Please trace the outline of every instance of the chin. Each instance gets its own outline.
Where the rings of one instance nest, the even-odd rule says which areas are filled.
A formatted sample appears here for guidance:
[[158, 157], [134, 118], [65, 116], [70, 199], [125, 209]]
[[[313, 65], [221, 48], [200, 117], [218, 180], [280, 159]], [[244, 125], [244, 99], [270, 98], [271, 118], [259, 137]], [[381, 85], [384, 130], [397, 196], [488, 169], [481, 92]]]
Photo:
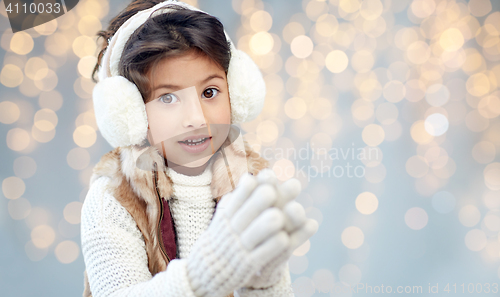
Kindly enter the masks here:
[[182, 165], [182, 166], [190, 168], [195, 168], [200, 167], [204, 165], [209, 161], [212, 156], [213, 155], [209, 155], [209, 156], [204, 157], [192, 162], [185, 164]]

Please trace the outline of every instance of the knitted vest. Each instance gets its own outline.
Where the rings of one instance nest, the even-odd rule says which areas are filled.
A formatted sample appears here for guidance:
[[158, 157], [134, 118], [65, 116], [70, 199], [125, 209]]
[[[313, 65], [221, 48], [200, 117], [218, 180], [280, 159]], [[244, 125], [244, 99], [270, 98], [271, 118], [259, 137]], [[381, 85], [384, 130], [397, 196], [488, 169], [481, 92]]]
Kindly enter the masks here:
[[[176, 258], [177, 248], [177, 241], [173, 218], [169, 206], [169, 201], [173, 193], [172, 179], [166, 174], [165, 162], [158, 149], [153, 147], [126, 146], [128, 147], [118, 147], [102, 156], [100, 160], [93, 169], [90, 185], [101, 176], [107, 176], [111, 178], [108, 186], [116, 199], [133, 217], [144, 238], [148, 262], [148, 268], [152, 275], [166, 270], [170, 260]], [[241, 176], [247, 172], [256, 175], [261, 170], [269, 165], [268, 161], [255, 152], [235, 129], [231, 128], [228, 137], [221, 147], [212, 158], [212, 181], [210, 185], [212, 195], [216, 206], [222, 196], [235, 188]], [[86, 271], [84, 271], [84, 288], [83, 297], [92, 297]]]

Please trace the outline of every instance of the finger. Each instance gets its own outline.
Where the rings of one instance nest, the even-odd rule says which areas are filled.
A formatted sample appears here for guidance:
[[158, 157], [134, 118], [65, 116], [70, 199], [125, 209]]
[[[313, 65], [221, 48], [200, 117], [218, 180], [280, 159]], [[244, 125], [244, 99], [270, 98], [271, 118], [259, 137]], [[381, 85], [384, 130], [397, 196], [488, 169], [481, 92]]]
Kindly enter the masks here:
[[302, 189], [301, 184], [299, 180], [295, 178], [290, 178], [281, 185], [283, 189], [287, 194], [292, 196], [294, 197], [298, 196]]
[[[266, 209], [272, 206], [276, 199], [276, 192], [273, 186], [266, 184], [262, 184], [257, 187], [252, 193], [249, 198], [244, 201], [243, 205], [237, 210], [231, 220], [231, 226], [234, 230], [240, 234], [244, 230], [248, 227], [251, 222]], [[233, 197], [236, 193], [232, 195]]]
[[259, 184], [267, 183], [276, 184], [278, 183], [278, 180], [273, 170], [269, 168], [265, 168], [261, 170], [260, 170], [256, 177]]
[[241, 235], [241, 240], [243, 245], [249, 250], [253, 249], [262, 242], [266, 239], [278, 232], [284, 227], [285, 218], [283, 213], [281, 210], [272, 207], [267, 209], [254, 220], [250, 224], [243, 232]]
[[304, 243], [318, 231], [319, 225], [314, 219], [307, 219], [306, 223], [300, 228], [296, 231], [291, 234], [290, 235], [290, 248], [292, 251]]
[[287, 250], [290, 246], [290, 239], [288, 235], [285, 231], [280, 231], [275, 234], [256, 247], [255, 249], [250, 252], [250, 256], [254, 262], [258, 264], [257, 266], [262, 266], [271, 261], [271, 260]]
[[286, 204], [283, 208], [283, 212], [285, 215], [286, 220], [285, 221], [285, 230], [289, 233], [293, 232], [300, 227], [306, 222], [307, 218], [303, 206], [299, 203], [293, 200]]
[[222, 198], [225, 198], [227, 204], [222, 204], [225, 208], [225, 212], [228, 218], [230, 218], [237, 212], [247, 199], [252, 191], [254, 190], [257, 185], [257, 181], [253, 176], [246, 172], [240, 179], [235, 189], [231, 193], [228, 197], [222, 197], [221, 200], [223, 200]]
[[279, 197], [279, 199], [275, 206], [279, 208], [281, 208], [290, 201], [296, 198], [299, 194], [301, 190], [301, 185], [299, 180], [295, 178], [291, 178], [281, 184], [276, 186]]

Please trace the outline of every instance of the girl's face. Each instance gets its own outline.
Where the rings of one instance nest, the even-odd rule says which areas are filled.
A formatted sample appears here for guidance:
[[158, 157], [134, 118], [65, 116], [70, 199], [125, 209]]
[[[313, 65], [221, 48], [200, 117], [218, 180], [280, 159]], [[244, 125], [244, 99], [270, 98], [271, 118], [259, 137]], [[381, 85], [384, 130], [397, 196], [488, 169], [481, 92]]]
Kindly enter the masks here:
[[[148, 75], [152, 84], [152, 96], [146, 104], [146, 111], [149, 125], [148, 138], [151, 145], [155, 145], [166, 158], [168, 167], [175, 167], [179, 166], [192, 168], [203, 166], [220, 147], [227, 137], [229, 132], [231, 113], [227, 80], [224, 70], [217, 64], [205, 55], [191, 51], [181, 56], [169, 57], [161, 60]], [[193, 139], [193, 142], [188, 144], [187, 139]]]

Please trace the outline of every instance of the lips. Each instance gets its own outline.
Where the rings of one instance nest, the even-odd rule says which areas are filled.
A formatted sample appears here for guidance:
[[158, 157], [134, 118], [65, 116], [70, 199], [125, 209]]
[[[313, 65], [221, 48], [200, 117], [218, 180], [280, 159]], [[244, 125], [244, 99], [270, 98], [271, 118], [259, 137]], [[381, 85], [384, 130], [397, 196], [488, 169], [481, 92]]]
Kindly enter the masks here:
[[178, 142], [190, 143], [191, 142], [198, 142], [196, 141], [202, 140], [206, 138], [212, 138], [208, 135], [203, 135], [199, 134], [201, 135], [195, 135], [189, 136]]

